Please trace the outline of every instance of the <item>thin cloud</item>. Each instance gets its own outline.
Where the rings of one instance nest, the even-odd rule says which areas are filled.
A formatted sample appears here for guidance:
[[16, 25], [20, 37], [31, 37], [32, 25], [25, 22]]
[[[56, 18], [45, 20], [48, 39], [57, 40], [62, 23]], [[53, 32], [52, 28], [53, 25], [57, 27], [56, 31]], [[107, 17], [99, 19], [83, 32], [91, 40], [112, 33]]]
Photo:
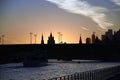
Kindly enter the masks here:
[[120, 6], [120, 0], [110, 0], [113, 2], [117, 5]]
[[71, 13], [83, 15], [90, 18], [96, 23], [97, 23], [99, 27], [103, 29], [107, 29], [108, 26], [112, 26], [113, 24], [109, 22], [106, 18], [106, 14], [104, 13], [108, 10], [106, 8], [94, 6], [90, 5], [87, 1], [83, 0], [85, 1], [81, 0], [45, 0], [55, 4], [60, 8], [66, 10], [66, 11]]
[[89, 31], [89, 29], [85, 27], [80, 27], [84, 30]]

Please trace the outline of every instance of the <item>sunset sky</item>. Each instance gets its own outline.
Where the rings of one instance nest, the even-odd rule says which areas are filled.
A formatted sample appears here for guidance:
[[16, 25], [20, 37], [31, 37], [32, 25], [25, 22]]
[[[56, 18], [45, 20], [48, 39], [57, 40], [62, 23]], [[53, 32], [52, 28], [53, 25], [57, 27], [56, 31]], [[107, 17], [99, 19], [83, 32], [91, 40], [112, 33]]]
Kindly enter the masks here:
[[[80, 34], [81, 34], [83, 42], [85, 42], [85, 38], [87, 37], [91, 37], [92, 33], [95, 32], [96, 32], [97, 37], [98, 35], [100, 39], [101, 37], [100, 35], [105, 33], [108, 29], [112, 29], [116, 31], [120, 29], [120, 0], [0, 0], [0, 38], [1, 36], [1, 35], [5, 35], [5, 43], [8, 44], [29, 44], [30, 42], [30, 34], [28, 33], [32, 32], [33, 34], [37, 34], [37, 44], [40, 44], [41, 40], [41, 36], [43, 33], [45, 43], [47, 43], [48, 37], [51, 31], [53, 34], [53, 35], [55, 38], [56, 43], [58, 43], [58, 32], [60, 32], [63, 34], [62, 39], [63, 42], [72, 43], [78, 43], [79, 41]], [[34, 35], [33, 38], [33, 43], [35, 42], [34, 39]]]

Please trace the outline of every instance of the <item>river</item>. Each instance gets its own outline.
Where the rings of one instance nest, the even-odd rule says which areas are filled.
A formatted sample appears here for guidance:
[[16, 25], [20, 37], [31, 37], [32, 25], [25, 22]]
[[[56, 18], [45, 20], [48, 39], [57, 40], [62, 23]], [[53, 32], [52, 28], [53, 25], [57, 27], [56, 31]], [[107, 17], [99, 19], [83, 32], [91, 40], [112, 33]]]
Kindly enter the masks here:
[[78, 72], [82, 72], [92, 70], [104, 68], [116, 66], [120, 65], [120, 63], [106, 62], [89, 61], [85, 60], [87, 61], [80, 61], [80, 63], [77, 62], [79, 61], [72, 61], [68, 62], [62, 61], [49, 60], [48, 65], [46, 66], [38, 67], [24, 68], [22, 64], [23, 63], [14, 63], [4, 64], [0, 65], [0, 80], [39, 80], [51, 78], [55, 77], [59, 77], [64, 75], [71, 74]]

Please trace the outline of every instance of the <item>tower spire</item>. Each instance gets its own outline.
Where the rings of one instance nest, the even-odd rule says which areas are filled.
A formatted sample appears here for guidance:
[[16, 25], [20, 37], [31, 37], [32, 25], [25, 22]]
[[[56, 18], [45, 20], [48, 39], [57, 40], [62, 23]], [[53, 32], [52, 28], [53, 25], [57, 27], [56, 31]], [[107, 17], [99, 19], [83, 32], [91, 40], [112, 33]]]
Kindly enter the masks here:
[[82, 43], [81, 33], [80, 36], [79, 44], [83, 44]]
[[41, 39], [41, 44], [45, 44], [44, 43], [43, 33]]
[[95, 37], [96, 39], [95, 32], [93, 32], [92, 37], [92, 44], [96, 43], [95, 42]]

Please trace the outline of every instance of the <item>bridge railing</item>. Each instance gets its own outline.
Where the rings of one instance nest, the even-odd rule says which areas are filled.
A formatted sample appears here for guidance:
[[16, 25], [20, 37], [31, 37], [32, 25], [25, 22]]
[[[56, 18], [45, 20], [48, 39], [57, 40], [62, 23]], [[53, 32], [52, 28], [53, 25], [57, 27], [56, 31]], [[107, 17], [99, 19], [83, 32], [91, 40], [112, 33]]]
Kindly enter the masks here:
[[89, 71], [84, 72], [76, 73], [70, 75], [60, 76], [62, 77], [57, 77], [49, 79], [42, 79], [45, 80], [105, 80], [110, 78], [116, 75], [116, 74], [120, 74], [120, 66], [115, 66], [117, 67], [112, 67], [100, 69]]

